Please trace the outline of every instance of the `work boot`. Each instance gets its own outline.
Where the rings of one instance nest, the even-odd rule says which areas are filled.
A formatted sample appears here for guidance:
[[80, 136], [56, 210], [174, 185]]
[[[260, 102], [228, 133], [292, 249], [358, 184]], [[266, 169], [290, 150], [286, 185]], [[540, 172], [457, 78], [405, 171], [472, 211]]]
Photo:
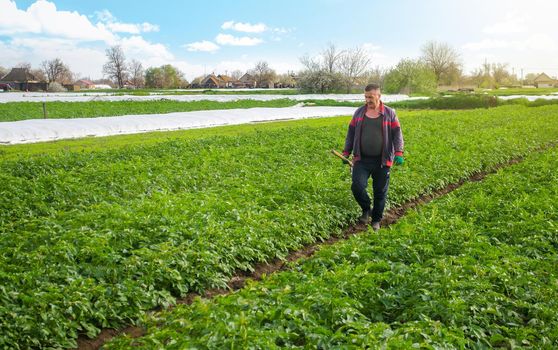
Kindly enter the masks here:
[[380, 228], [380, 222], [372, 222], [372, 228], [374, 231], [378, 231]]
[[369, 210], [364, 210], [366, 211], [363, 211], [361, 216], [358, 218], [358, 222], [361, 224], [368, 224], [370, 216], [369, 214]]

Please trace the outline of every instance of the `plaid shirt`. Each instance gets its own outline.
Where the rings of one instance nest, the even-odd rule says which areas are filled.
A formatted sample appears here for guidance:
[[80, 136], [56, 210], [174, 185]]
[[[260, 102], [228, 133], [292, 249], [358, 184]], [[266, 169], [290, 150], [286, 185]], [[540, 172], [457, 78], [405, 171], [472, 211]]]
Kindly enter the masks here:
[[[392, 167], [394, 157], [403, 155], [404, 140], [399, 121], [393, 109], [380, 102], [380, 116], [382, 119], [382, 133], [383, 137], [382, 148], [382, 165]], [[350, 122], [344, 146], [343, 155], [347, 157], [353, 152], [353, 160], [356, 162], [361, 159], [361, 149], [360, 149], [363, 119], [365, 118], [365, 113], [367, 109], [366, 104], [356, 110]]]

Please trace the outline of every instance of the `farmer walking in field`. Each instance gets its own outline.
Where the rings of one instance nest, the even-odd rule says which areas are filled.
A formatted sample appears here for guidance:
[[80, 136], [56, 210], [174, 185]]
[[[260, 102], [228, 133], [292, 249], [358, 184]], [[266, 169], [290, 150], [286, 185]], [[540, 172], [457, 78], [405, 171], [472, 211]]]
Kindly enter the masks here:
[[[353, 156], [352, 185], [351, 190], [362, 211], [362, 215], [358, 218], [360, 223], [367, 224], [371, 217], [373, 231], [379, 230], [387, 197], [390, 175], [390, 169], [393, 164], [402, 165], [404, 161], [403, 154], [404, 141], [399, 121], [394, 110], [384, 105], [381, 99], [380, 85], [370, 84], [365, 87], [365, 105], [356, 110], [350, 122], [344, 146], [343, 155], [347, 158], [352, 152]], [[373, 206], [367, 192], [368, 180], [371, 176], [372, 180], [373, 192]]]

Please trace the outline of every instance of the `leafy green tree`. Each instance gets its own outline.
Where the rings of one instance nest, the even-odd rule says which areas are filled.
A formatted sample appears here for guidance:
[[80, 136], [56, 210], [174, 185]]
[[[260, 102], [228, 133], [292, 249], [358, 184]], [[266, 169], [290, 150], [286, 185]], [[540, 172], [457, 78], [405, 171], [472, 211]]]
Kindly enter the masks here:
[[169, 64], [158, 67], [152, 67], [148, 68], [145, 72], [145, 81], [146, 87], [151, 88], [182, 88], [188, 86], [188, 82], [184, 77], [182, 72], [177, 68]]
[[423, 62], [419, 60], [406, 59], [402, 59], [394, 68], [389, 71], [385, 77], [383, 90], [388, 93], [404, 93], [408, 94], [417, 93], [431, 93], [435, 91], [437, 86], [436, 77], [433, 71]]
[[159, 67], [151, 67], [145, 70], [145, 84], [147, 88], [163, 88], [164, 82], [164, 77], [163, 70]]

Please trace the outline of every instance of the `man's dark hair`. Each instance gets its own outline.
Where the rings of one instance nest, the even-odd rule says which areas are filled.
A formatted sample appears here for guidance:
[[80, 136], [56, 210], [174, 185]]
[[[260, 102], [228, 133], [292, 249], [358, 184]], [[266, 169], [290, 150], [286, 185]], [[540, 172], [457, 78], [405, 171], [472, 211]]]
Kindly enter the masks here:
[[380, 89], [380, 85], [375, 83], [370, 83], [372, 84], [368, 84], [365, 88], [365, 91], [379, 90]]

